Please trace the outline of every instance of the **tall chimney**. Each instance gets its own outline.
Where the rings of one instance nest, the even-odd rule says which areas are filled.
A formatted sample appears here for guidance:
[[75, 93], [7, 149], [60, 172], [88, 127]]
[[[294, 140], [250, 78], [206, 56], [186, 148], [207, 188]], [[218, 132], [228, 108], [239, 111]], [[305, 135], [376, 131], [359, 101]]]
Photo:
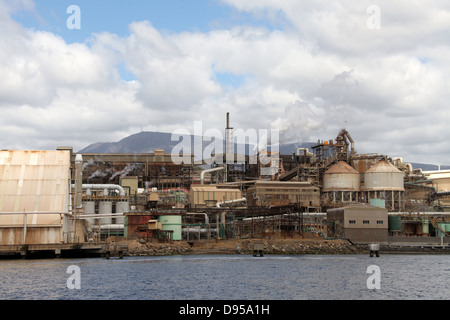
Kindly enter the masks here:
[[226, 162], [229, 163], [234, 163], [234, 148], [233, 129], [230, 125], [230, 119], [229, 112], [227, 112], [226, 121]]

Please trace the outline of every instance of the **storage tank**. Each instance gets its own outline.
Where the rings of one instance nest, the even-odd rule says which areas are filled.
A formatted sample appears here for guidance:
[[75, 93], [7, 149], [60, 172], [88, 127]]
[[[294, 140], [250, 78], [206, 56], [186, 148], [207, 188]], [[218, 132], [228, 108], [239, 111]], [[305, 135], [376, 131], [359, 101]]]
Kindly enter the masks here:
[[[110, 201], [100, 201], [99, 204], [99, 214], [112, 214], [112, 202]], [[109, 217], [104, 217], [100, 218], [100, 224], [103, 225], [108, 225], [112, 224], [112, 218], [111, 216]]]
[[[130, 208], [129, 203], [128, 201], [118, 201], [120, 202], [116, 202], [116, 213], [126, 213], [130, 212]], [[118, 224], [124, 224], [124, 217], [116, 216], [115, 219], [115, 223]]]
[[402, 172], [386, 160], [380, 160], [364, 173], [364, 188], [365, 198], [369, 201], [374, 198], [381, 199], [385, 199], [386, 209], [391, 212], [400, 212], [404, 210], [405, 203], [404, 199], [404, 173]]
[[162, 230], [173, 230], [173, 236], [172, 240], [181, 240], [182, 238], [182, 216], [180, 215], [163, 215], [159, 217], [159, 222], [161, 222], [162, 226]]
[[[83, 204], [84, 211], [84, 215], [94, 215], [95, 213], [95, 202], [93, 201], [85, 201], [81, 204]], [[89, 218], [84, 221], [87, 221], [90, 226], [95, 225], [95, 218]]]
[[401, 231], [401, 217], [399, 216], [388, 215], [388, 230], [397, 232]]
[[323, 178], [323, 190], [324, 192], [336, 190], [341, 191], [360, 191], [360, 173], [345, 162], [340, 160], [338, 163], [332, 166], [324, 173]]
[[428, 219], [424, 219], [422, 222], [422, 233], [425, 234], [429, 234], [429, 221]]
[[350, 203], [359, 201], [360, 181], [360, 173], [345, 162], [340, 160], [339, 162], [331, 166], [323, 175], [323, 187], [322, 192], [324, 196], [322, 202], [325, 207], [334, 207], [342, 205], [345, 203]]
[[404, 191], [404, 173], [391, 164], [385, 160], [380, 160], [380, 161], [367, 170], [364, 175], [364, 186], [366, 190], [389, 190]]

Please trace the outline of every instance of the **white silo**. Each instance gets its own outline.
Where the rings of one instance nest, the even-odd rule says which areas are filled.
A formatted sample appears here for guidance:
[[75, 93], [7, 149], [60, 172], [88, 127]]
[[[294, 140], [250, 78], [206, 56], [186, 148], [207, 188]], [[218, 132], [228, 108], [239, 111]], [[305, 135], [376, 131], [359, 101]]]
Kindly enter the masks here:
[[[93, 201], [83, 201], [84, 214], [82, 215], [95, 215], [95, 209], [96, 203]], [[89, 227], [92, 227], [94, 224], [95, 226], [95, 218], [88, 218], [84, 220], [87, 222], [87, 223]]]
[[[118, 213], [122, 213], [124, 214], [129, 212], [130, 210], [129, 202], [127, 201], [119, 201], [117, 202], [116, 203], [116, 208], [115, 212]], [[118, 224], [124, 224], [124, 216], [116, 216], [115, 219], [115, 223]]]
[[340, 161], [332, 166], [323, 174], [323, 187], [322, 191], [327, 200], [327, 203], [335, 204], [339, 204], [353, 202], [357, 202], [359, 199], [359, 194], [361, 185], [360, 180], [360, 173], [345, 162], [344, 161]]
[[[112, 214], [112, 202], [110, 201], [100, 201], [99, 204], [99, 214]], [[101, 217], [100, 220], [100, 224], [103, 225], [108, 225], [112, 224], [112, 216], [108, 216], [110, 217]]]
[[403, 199], [404, 195], [404, 173], [402, 172], [386, 160], [381, 160], [367, 170], [364, 175], [364, 189], [368, 203], [372, 199], [384, 199], [386, 207], [389, 211], [400, 211], [404, 208], [404, 203]]

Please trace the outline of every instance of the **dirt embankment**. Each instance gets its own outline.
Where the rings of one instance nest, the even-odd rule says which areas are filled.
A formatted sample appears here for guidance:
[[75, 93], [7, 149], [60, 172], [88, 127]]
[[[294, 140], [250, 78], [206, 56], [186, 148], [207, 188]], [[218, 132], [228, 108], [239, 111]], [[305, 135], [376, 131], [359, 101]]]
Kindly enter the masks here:
[[259, 245], [258, 250], [262, 248], [262, 254], [347, 254], [364, 253], [364, 250], [356, 246], [351, 245], [348, 241], [342, 240], [302, 239], [286, 239], [274, 240], [252, 239], [236, 239], [232, 240], [216, 240], [201, 242], [193, 242], [179, 241], [168, 243], [156, 243], [133, 240], [129, 240], [125, 242], [128, 246], [128, 255], [133, 256], [151, 256], [174, 255], [199, 254], [253, 254], [255, 249], [255, 245]]

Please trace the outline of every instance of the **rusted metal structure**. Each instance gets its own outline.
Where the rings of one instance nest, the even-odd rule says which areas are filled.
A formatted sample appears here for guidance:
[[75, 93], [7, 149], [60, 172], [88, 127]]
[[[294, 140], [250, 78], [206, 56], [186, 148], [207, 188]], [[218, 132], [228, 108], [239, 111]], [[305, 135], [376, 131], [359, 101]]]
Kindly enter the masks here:
[[[183, 163], [179, 164], [172, 161], [172, 155], [158, 149], [152, 153], [130, 154], [125, 153], [121, 154], [83, 153], [83, 175], [84, 183], [100, 184], [107, 183], [112, 183], [119, 184], [122, 177], [129, 176], [133, 176], [138, 177], [138, 188], [158, 187], [158, 189], [179, 188], [189, 188], [192, 183], [193, 159], [193, 155], [190, 156], [191, 161], [188, 163]], [[76, 154], [71, 156], [73, 161]]]
[[255, 182], [249, 186], [245, 193], [249, 207], [261, 207], [278, 206], [295, 205], [303, 208], [303, 211], [317, 211], [320, 207], [320, 189], [312, 185], [308, 182], [296, 182], [292, 181], [288, 182], [274, 181], [266, 181], [260, 180]]
[[258, 207], [248, 208], [247, 219], [235, 220], [234, 225], [230, 225], [237, 237], [244, 237], [248, 236], [258, 238], [278, 235], [282, 237], [293, 237], [297, 236], [301, 237], [303, 234], [303, 210], [300, 206], [290, 205], [292, 206], [268, 207]]

